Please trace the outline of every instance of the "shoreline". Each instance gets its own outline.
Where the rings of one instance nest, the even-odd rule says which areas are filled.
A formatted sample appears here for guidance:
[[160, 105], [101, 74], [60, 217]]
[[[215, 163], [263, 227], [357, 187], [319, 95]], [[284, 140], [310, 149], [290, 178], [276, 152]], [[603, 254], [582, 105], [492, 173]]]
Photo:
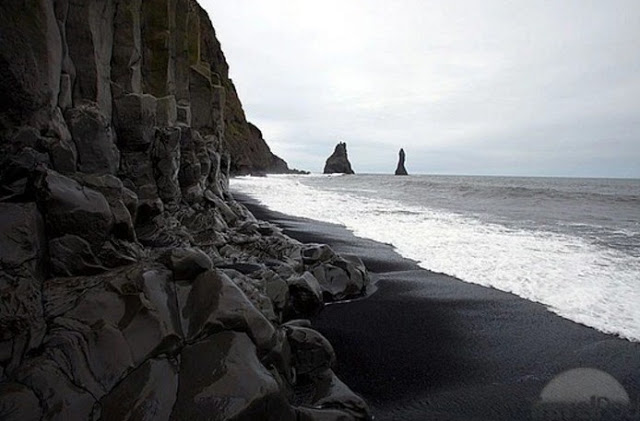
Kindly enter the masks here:
[[368, 401], [377, 419], [419, 420], [430, 419], [465, 420], [531, 420], [532, 409], [545, 385], [557, 375], [573, 368], [595, 368], [611, 375], [620, 383], [635, 403], [640, 396], [640, 344], [607, 334], [563, 318], [551, 312], [544, 306], [505, 292], [465, 282], [447, 275], [434, 273], [418, 267], [416, 263], [397, 254], [392, 246], [357, 237], [341, 226], [290, 216], [270, 210], [246, 195], [234, 193], [234, 197], [251, 211], [255, 217], [279, 225], [286, 234], [302, 242], [328, 243], [336, 252], [358, 255], [372, 274], [378, 290], [365, 299], [329, 305], [313, 322], [314, 327], [329, 339], [336, 351], [338, 358], [335, 370], [343, 381]]

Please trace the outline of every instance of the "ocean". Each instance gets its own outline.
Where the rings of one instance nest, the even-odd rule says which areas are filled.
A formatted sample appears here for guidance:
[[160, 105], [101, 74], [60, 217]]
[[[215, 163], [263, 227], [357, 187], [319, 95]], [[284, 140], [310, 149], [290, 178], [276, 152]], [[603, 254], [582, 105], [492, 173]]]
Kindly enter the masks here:
[[570, 320], [640, 343], [640, 180], [411, 175], [407, 177], [384, 175], [278, 175], [265, 177], [242, 177], [231, 180], [231, 190], [249, 195], [270, 209], [290, 215], [344, 225], [356, 235], [392, 245], [402, 256], [415, 260], [425, 269], [454, 276], [464, 281], [502, 290], [545, 305], [551, 311]]

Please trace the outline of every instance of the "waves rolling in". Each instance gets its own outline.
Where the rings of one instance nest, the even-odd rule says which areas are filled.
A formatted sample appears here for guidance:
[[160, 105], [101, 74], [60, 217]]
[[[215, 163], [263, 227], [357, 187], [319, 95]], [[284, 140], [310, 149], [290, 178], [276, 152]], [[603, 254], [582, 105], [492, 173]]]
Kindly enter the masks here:
[[640, 341], [640, 224], [633, 216], [640, 199], [632, 185], [627, 192], [625, 185], [608, 188], [579, 181], [564, 182], [545, 187], [536, 178], [522, 186], [504, 180], [481, 178], [443, 182], [441, 177], [400, 179], [384, 176], [326, 177], [271, 176], [267, 178], [240, 178], [232, 181], [232, 189], [252, 196], [271, 209], [287, 214], [344, 225], [359, 236], [391, 244], [405, 257], [418, 261], [421, 267], [457, 277], [464, 281], [496, 288], [545, 305], [560, 316], [635, 341]]

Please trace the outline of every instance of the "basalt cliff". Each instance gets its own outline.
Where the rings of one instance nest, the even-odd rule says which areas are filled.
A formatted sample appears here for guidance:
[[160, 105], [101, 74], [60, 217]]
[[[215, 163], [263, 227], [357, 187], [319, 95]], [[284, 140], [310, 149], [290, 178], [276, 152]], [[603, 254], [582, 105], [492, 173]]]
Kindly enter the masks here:
[[233, 173], [286, 171], [286, 163], [271, 153], [258, 129], [247, 122], [208, 15], [194, 0], [35, 0], [0, 2], [0, 245], [0, 420], [369, 420], [367, 405], [334, 375], [332, 368], [336, 358], [330, 343], [307, 322], [322, 309], [325, 302], [363, 295], [370, 277], [358, 257], [336, 255], [328, 246], [295, 242], [271, 224], [258, 221], [228, 193], [228, 179]]

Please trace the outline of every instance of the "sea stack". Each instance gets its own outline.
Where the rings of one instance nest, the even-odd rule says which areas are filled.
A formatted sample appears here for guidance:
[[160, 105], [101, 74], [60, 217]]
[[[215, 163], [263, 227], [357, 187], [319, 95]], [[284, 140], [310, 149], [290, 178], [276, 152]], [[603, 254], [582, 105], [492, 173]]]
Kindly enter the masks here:
[[345, 142], [340, 142], [335, 148], [334, 152], [327, 160], [324, 169], [324, 174], [338, 173], [351, 174], [355, 174], [352, 168], [348, 158], [347, 150]]
[[395, 175], [400, 175], [404, 176], [408, 175], [408, 173], [405, 167], [405, 158], [406, 158], [404, 150], [401, 148], [399, 152], [399, 159], [397, 167], [395, 173]]

